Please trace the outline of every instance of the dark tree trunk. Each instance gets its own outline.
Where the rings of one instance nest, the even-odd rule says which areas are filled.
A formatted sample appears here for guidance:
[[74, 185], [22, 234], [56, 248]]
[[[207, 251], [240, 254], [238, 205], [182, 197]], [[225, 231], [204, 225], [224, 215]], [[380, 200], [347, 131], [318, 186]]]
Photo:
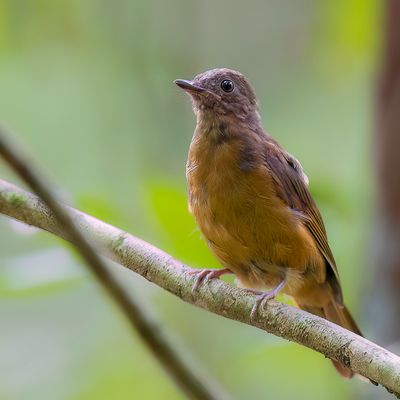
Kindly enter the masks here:
[[[365, 294], [365, 313], [368, 317], [366, 328], [369, 338], [400, 355], [400, 0], [385, 0], [384, 5], [384, 13], [382, 43], [382, 58], [379, 77], [377, 83], [375, 103], [375, 119], [373, 149], [377, 184], [376, 207], [374, 234], [372, 241], [373, 265], [371, 280], [369, 287]], [[392, 400], [394, 396], [370, 385], [363, 386], [359, 398], [365, 400]]]
[[377, 224], [373, 243], [375, 268], [373, 284], [368, 294], [368, 305], [370, 317], [370, 327], [374, 336], [381, 345], [390, 347], [395, 351], [399, 349], [400, 341], [400, 0], [386, 0], [384, 22], [383, 45], [383, 58], [376, 96], [376, 122], [374, 136], [374, 150], [377, 184]]

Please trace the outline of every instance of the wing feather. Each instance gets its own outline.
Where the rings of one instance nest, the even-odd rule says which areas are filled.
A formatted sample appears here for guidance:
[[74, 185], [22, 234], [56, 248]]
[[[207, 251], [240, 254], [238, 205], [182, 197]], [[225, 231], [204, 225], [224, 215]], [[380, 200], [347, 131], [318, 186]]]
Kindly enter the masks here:
[[327, 270], [327, 276], [332, 286], [337, 302], [342, 305], [343, 299], [338, 270], [331, 250], [329, 246], [325, 227], [319, 211], [308, 189], [308, 179], [304, 173], [300, 163], [291, 155], [283, 150], [278, 144], [269, 142], [268, 143], [265, 154], [265, 161], [275, 183], [278, 194], [285, 203], [297, 213], [301, 213], [305, 225], [314, 237], [317, 244], [318, 248], [326, 260]]

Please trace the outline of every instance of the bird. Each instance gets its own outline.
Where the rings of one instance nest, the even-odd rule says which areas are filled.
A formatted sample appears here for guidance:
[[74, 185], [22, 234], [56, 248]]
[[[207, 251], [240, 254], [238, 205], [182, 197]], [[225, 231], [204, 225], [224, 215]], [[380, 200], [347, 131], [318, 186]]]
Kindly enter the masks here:
[[[272, 136], [263, 129], [256, 94], [246, 77], [237, 71], [226, 68], [217, 68], [200, 73], [191, 80], [178, 79], [173, 82], [190, 96], [196, 120], [196, 127], [190, 144], [186, 167], [189, 210], [193, 215], [205, 240], [223, 268], [196, 270], [197, 276], [193, 289], [197, 288], [207, 280], [219, 278], [224, 274], [234, 274], [239, 286], [257, 295], [251, 314], [252, 319], [257, 313], [259, 308], [280, 293], [290, 296], [298, 307], [308, 312], [326, 319], [362, 336], [361, 332], [345, 305], [338, 271], [333, 254], [329, 246], [325, 226], [317, 206], [308, 188], [308, 179], [299, 161], [285, 150]], [[350, 378], [354, 375], [353, 371], [332, 359], [335, 369], [344, 377]]]

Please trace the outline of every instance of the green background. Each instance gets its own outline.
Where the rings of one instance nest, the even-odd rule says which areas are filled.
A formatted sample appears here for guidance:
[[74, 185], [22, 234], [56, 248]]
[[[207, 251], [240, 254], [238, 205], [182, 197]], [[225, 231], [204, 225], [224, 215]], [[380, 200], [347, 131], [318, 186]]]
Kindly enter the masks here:
[[[118, 1], [70, 0], [0, 0], [0, 118], [53, 182], [67, 203], [145, 239], [194, 267], [213, 267], [218, 265], [204, 243], [186, 206], [185, 159], [195, 122], [187, 96], [171, 83], [175, 78], [189, 78], [206, 69], [221, 67], [235, 68], [247, 75], [258, 93], [264, 127], [301, 162], [310, 180], [310, 187], [325, 220], [331, 245], [341, 274], [346, 301], [368, 336], [369, 323], [361, 314], [362, 290], [368, 282], [366, 243], [370, 234], [374, 179], [370, 151], [374, 81], [380, 53], [381, 11], [378, 0], [219, 1], [155, 0]], [[14, 400], [81, 399], [183, 399], [113, 304], [88, 274], [77, 256], [60, 240], [0, 216], [0, 399]], [[226, 389], [234, 398], [317, 399], [352, 399], [366, 388], [366, 382], [342, 380], [323, 356], [250, 327], [212, 315], [184, 303], [115, 264], [112, 268], [131, 292], [137, 294], [148, 311], [161, 320], [166, 332], [196, 368]], [[4, 164], [0, 164], [1, 177], [21, 185]]]

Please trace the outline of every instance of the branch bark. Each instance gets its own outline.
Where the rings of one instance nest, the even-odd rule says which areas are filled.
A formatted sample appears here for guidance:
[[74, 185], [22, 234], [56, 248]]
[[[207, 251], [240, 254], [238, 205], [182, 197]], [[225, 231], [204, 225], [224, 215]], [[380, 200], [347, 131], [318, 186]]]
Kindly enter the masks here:
[[[142, 309], [140, 305], [133, 296], [128, 294], [117, 281], [107, 267], [104, 261], [96, 251], [89, 236], [84, 235], [78, 227], [68, 209], [60, 204], [53, 193], [51, 187], [26, 158], [6, 136], [0, 128], [0, 155], [21, 178], [40, 196], [47, 208], [47, 213], [51, 217], [53, 224], [58, 225], [60, 235], [73, 243], [84, 260], [88, 268], [102, 286], [121, 308], [130, 323], [156, 358], [183, 392], [192, 399], [207, 400], [226, 398], [227, 396], [215, 388], [203, 378], [194, 374], [189, 366], [183, 360], [156, 324]], [[11, 195], [11, 200], [15, 202], [16, 198]]]
[[[191, 269], [159, 249], [119, 229], [68, 206], [64, 206], [84, 236], [93, 239], [100, 249], [105, 249], [104, 255], [139, 274], [149, 281], [177, 296], [187, 302], [227, 318], [251, 325], [288, 340], [293, 341], [319, 352], [329, 358], [337, 360], [357, 373], [383, 386], [398, 395], [400, 391], [400, 358], [394, 354], [375, 344], [326, 320], [310, 314], [298, 309], [272, 300], [264, 309], [260, 309], [254, 319], [250, 319], [250, 312], [255, 299], [254, 295], [218, 280], [212, 280], [203, 285], [193, 294], [191, 290], [195, 278], [188, 273]], [[0, 179], [0, 213], [45, 230], [67, 240], [68, 238], [50, 211], [38, 197]]]

